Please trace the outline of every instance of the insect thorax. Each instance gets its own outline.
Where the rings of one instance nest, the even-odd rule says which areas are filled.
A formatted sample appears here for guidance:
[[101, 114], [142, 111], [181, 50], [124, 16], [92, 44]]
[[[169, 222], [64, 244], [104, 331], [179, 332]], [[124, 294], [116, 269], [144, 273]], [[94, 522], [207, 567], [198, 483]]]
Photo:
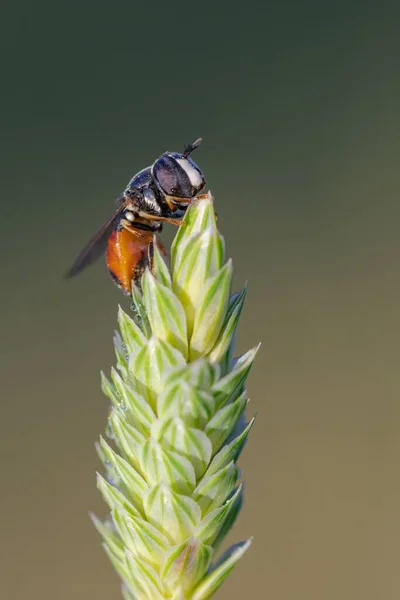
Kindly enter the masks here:
[[143, 195], [143, 210], [152, 214], [156, 214], [161, 215], [162, 211], [159, 200], [153, 188], [149, 186], [150, 187], [144, 187], [142, 191]]

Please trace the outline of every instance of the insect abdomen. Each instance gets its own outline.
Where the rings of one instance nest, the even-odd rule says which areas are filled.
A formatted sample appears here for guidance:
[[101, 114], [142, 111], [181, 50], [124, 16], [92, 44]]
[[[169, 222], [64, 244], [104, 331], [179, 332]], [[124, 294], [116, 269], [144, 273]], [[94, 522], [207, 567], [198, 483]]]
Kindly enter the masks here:
[[126, 294], [131, 295], [132, 280], [139, 281], [146, 267], [151, 265], [151, 252], [154, 235], [150, 232], [139, 231], [139, 235], [118, 225], [112, 232], [108, 240], [106, 256], [106, 261], [108, 269], [114, 281]]

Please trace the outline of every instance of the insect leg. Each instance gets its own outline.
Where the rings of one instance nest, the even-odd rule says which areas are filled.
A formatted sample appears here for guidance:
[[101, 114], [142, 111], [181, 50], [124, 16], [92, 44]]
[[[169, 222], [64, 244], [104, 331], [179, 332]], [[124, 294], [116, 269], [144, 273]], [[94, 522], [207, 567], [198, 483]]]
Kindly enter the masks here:
[[187, 206], [192, 202], [193, 198], [181, 198], [176, 196], [166, 195], [165, 194], [165, 199], [171, 211], [175, 211], [178, 207], [177, 205]]
[[140, 230], [133, 225], [132, 224], [129, 220], [125, 219], [121, 219], [120, 223], [122, 227], [123, 227], [130, 232], [135, 236], [141, 240], [145, 241], [149, 239], [149, 234], [152, 235], [150, 231]]
[[138, 215], [139, 217], [148, 220], [150, 220], [166, 222], [173, 224], [179, 227], [185, 224], [181, 221], [182, 220], [151, 214], [146, 212], [140, 211], [139, 210]]

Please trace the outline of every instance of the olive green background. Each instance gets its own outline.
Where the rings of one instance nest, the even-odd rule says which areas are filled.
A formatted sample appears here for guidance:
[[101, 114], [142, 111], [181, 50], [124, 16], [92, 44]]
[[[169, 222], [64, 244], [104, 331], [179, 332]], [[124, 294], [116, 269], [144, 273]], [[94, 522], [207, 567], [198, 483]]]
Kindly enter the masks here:
[[216, 199], [220, 227], [234, 262], [236, 289], [247, 279], [249, 290], [238, 343], [240, 352], [260, 341], [264, 342], [249, 380], [250, 415], [257, 413], [256, 425], [241, 461], [246, 487], [245, 506], [229, 542], [255, 535], [254, 545], [218, 593], [221, 599], [270, 598], [277, 600], [395, 600], [400, 595], [400, 374], [399, 363], [400, 77], [399, 6], [397, 2], [287, 1], [246, 2], [41, 1], [4, 4], [0, 21], [1, 75], [1, 372], [1, 530], [0, 597], [9, 600], [107, 600], [119, 598], [119, 585], [86, 513], [106, 514], [96, 489], [94, 473], [99, 467], [93, 444], [106, 424], [107, 404], [99, 389], [99, 369], [108, 371], [113, 362], [112, 338], [118, 302], [128, 304], [111, 282], [101, 261], [78, 279], [66, 283], [61, 276], [82, 245], [114, 208], [114, 200], [131, 176], [166, 150], [180, 150], [184, 144], [202, 134], [205, 144], [195, 153]]

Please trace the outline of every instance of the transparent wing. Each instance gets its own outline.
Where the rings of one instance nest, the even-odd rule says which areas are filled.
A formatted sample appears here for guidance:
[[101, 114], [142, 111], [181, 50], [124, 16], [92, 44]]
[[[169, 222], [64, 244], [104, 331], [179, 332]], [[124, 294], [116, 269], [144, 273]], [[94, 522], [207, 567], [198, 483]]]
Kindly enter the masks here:
[[105, 251], [107, 244], [108, 238], [113, 228], [114, 222], [119, 215], [124, 210], [125, 206], [122, 202], [114, 214], [112, 216], [94, 235], [79, 254], [68, 271], [65, 273], [65, 278], [69, 279], [79, 274], [83, 270], [97, 260]]

